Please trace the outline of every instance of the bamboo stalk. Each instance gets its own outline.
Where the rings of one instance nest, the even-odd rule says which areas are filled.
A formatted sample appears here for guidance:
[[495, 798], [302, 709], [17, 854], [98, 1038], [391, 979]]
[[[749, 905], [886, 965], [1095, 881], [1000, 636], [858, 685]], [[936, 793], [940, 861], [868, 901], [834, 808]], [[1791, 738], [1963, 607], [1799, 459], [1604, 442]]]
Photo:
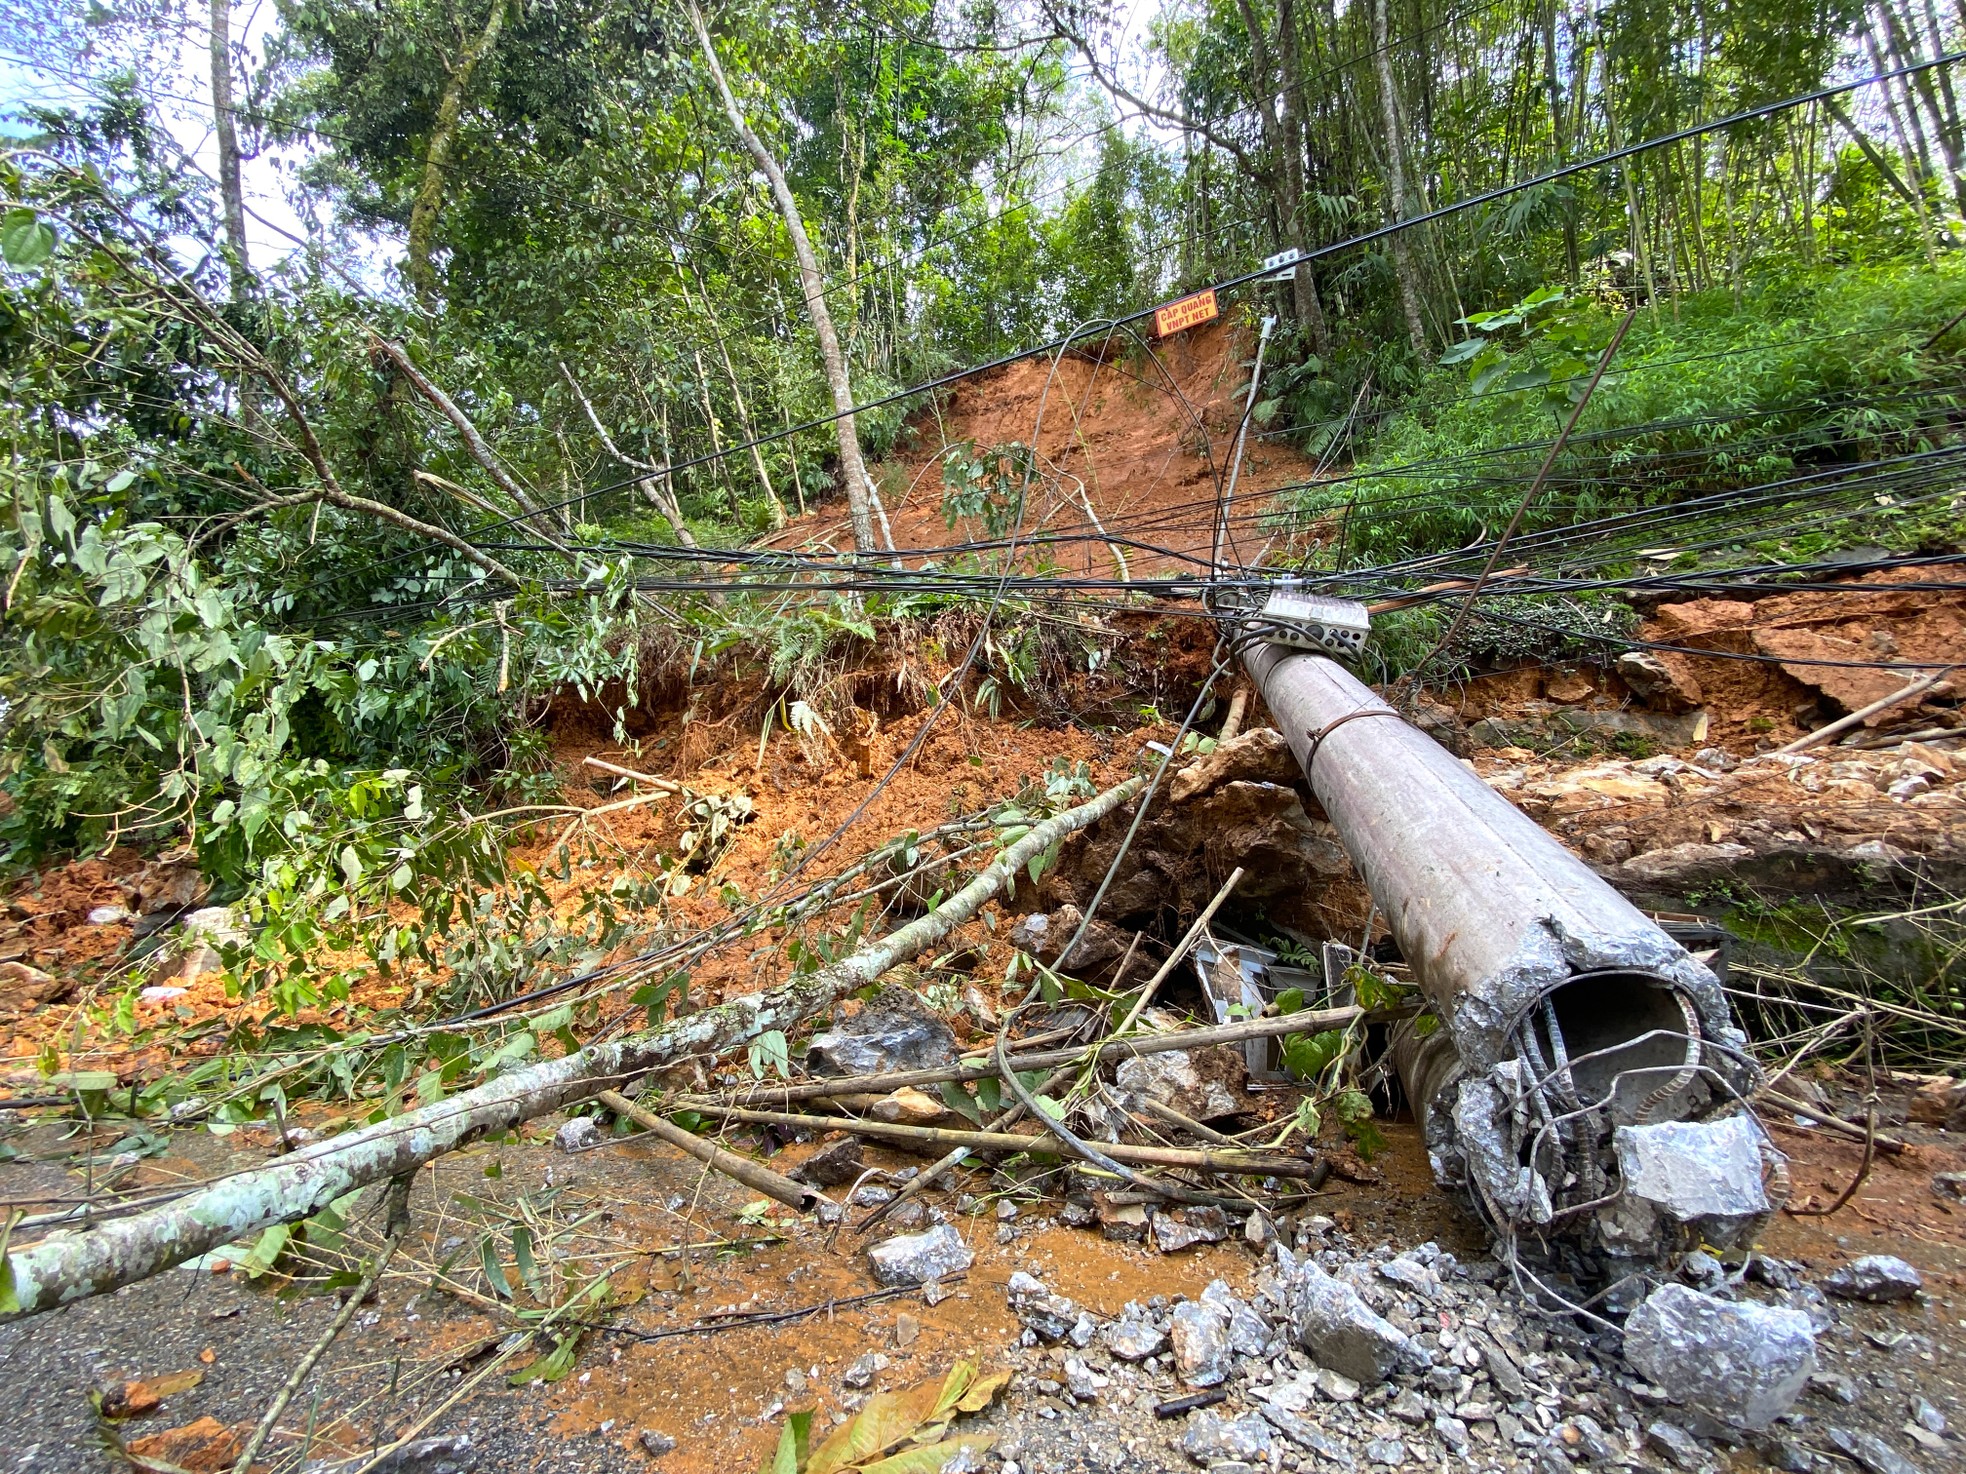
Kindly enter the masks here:
[[320, 1143], [194, 1189], [149, 1211], [98, 1224], [85, 1232], [57, 1232], [9, 1253], [0, 1264], [0, 1321], [126, 1285], [275, 1224], [300, 1221], [357, 1188], [402, 1174], [471, 1141], [592, 1097], [620, 1083], [693, 1057], [714, 1057], [773, 1030], [787, 1032], [945, 938], [1003, 890], [1027, 864], [1063, 837], [1096, 822], [1140, 793], [1146, 780], [1135, 777], [1034, 827], [943, 905], [845, 959], [761, 993], [742, 996], [660, 1027], [589, 1045], [575, 1053], [509, 1071], [472, 1090]]
[[380, 1280], [409, 1226], [408, 1199], [412, 1178], [407, 1175], [393, 1182], [387, 1196], [386, 1223], [387, 1237], [371, 1269], [355, 1287], [327, 1329], [302, 1357], [276, 1394], [235, 1463], [231, 1474], [248, 1474], [255, 1458], [277, 1425], [278, 1419], [327, 1350], [341, 1333]]
[[1816, 746], [1878, 714], [1925, 694], [1941, 683], [1952, 672], [1948, 669], [1934, 672], [1915, 680], [1893, 693], [1869, 704], [1776, 750], [1776, 755], [1795, 754]]
[[607, 773], [650, 785], [661, 792], [678, 793], [685, 791], [682, 785], [670, 780], [646, 774], [591, 756], [587, 756], [582, 759], [583, 764]]
[[[746, 1123], [808, 1128], [823, 1131], [838, 1130], [897, 1141], [968, 1151], [1025, 1152], [1071, 1155], [1068, 1146], [1047, 1130], [1033, 1135], [916, 1126], [859, 1119], [756, 1110], [695, 1103], [690, 1108], [709, 1116]], [[1247, 1153], [1102, 1142], [1100, 1150], [1117, 1161], [1132, 1165], [1173, 1167], [1222, 1174], [1309, 1178], [1318, 1164], [1308, 1160]]]
[[[1228, 1024], [1125, 1039], [1110, 1039], [1097, 1046], [1096, 1058], [1104, 1060], [1343, 1028], [1365, 1016], [1365, 1011], [1355, 1006], [1236, 1021]], [[904, 1087], [951, 1082], [963, 1083], [997, 1076], [996, 1065], [985, 1062], [814, 1081], [778, 1087], [755, 1088], [736, 1104], [789, 1103], [864, 1093], [885, 1094]], [[1012, 1058], [1010, 1067], [1020, 1072], [1054, 1068], [1084, 1060], [1088, 1052], [1083, 1046], [1034, 1052]], [[727, 1104], [710, 1097], [691, 1096], [684, 1100], [694, 1110], [704, 1103]]]
[[772, 1199], [804, 1213], [827, 1200], [823, 1194], [746, 1157], [727, 1151], [650, 1111], [615, 1090], [601, 1091], [596, 1099], [620, 1116], [624, 1116], [660, 1139], [699, 1160], [716, 1171]]

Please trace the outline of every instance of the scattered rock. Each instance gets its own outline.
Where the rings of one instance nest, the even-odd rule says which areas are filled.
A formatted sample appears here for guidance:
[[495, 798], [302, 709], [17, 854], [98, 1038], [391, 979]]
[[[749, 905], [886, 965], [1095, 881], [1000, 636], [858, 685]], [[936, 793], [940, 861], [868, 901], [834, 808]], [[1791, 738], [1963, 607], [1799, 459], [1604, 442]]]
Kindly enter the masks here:
[[1834, 1372], [1818, 1371], [1809, 1377], [1807, 1385], [1810, 1391], [1845, 1405], [1853, 1405], [1859, 1400], [1860, 1392], [1853, 1379], [1846, 1375]]
[[[1112, 923], [1096, 918], [1079, 935], [1085, 918], [1079, 908], [1068, 903], [1049, 913], [1033, 913], [1020, 919], [1007, 936], [1014, 947], [1056, 968], [1068, 968], [1081, 976], [1125, 955], [1131, 936]], [[1077, 935], [1079, 939], [1068, 959], [1061, 954]]]
[[1234, 1370], [1234, 1353], [1230, 1338], [1230, 1314], [1218, 1305], [1196, 1301], [1177, 1304], [1170, 1318], [1169, 1336], [1176, 1369], [1184, 1382], [1196, 1388], [1213, 1387], [1225, 1382]]
[[243, 946], [251, 940], [250, 933], [232, 907], [214, 906], [195, 910], [183, 916], [178, 925], [178, 935], [160, 957], [160, 964], [154, 978], [155, 982], [187, 984], [202, 976], [224, 971], [223, 948]]
[[875, 1119], [886, 1123], [930, 1126], [938, 1124], [954, 1115], [943, 1102], [914, 1087], [904, 1087], [875, 1102], [868, 1113]]
[[871, 1351], [863, 1354], [847, 1367], [840, 1379], [842, 1386], [854, 1390], [861, 1390], [870, 1386], [878, 1372], [889, 1366], [889, 1359], [882, 1353]]
[[1617, 673], [1634, 695], [1654, 709], [1671, 712], [1686, 711], [1700, 706], [1705, 698], [1699, 683], [1689, 672], [1682, 672], [1652, 651], [1630, 651], [1621, 655], [1616, 662]]
[[1653, 1292], [1630, 1316], [1625, 1327], [1625, 1357], [1635, 1369], [1674, 1400], [1721, 1423], [1751, 1430], [1763, 1429], [1790, 1407], [1815, 1369], [1814, 1330], [1804, 1312], [1748, 1302], [1721, 1301], [1680, 1284], [1668, 1284]]
[[1368, 1307], [1355, 1289], [1308, 1262], [1300, 1267], [1295, 1296], [1288, 1313], [1294, 1338], [1316, 1362], [1366, 1386], [1384, 1381], [1409, 1354], [1410, 1343], [1406, 1335]]
[[1128, 1302], [1117, 1319], [1106, 1328], [1105, 1343], [1115, 1357], [1128, 1362], [1139, 1362], [1160, 1352], [1167, 1344], [1167, 1334], [1150, 1319], [1146, 1311], [1136, 1302]]
[[967, 1271], [975, 1260], [953, 1225], [943, 1224], [920, 1234], [898, 1236], [869, 1247], [868, 1256], [875, 1279], [884, 1286], [917, 1286]]
[[1104, 1194], [1096, 1194], [1094, 1199], [1096, 1212], [1102, 1237], [1119, 1242], [1141, 1242], [1147, 1237], [1149, 1220], [1145, 1207], [1137, 1203], [1115, 1204], [1109, 1201]]
[[1274, 728], [1254, 728], [1220, 744], [1176, 773], [1168, 784], [1169, 801], [1177, 805], [1232, 782], [1257, 782], [1289, 786], [1301, 781], [1302, 774], [1285, 738]]
[[955, 1039], [947, 1025], [927, 1012], [911, 992], [890, 987], [832, 1030], [812, 1037], [806, 1056], [806, 1067], [815, 1074], [834, 1077], [942, 1067], [955, 1062]]
[[1093, 1401], [1098, 1399], [1101, 1392], [1111, 1385], [1111, 1379], [1094, 1371], [1081, 1359], [1069, 1356], [1064, 1363], [1066, 1389], [1073, 1397], [1082, 1401]]
[[1832, 1425], [1826, 1431], [1830, 1444], [1872, 1474], [1921, 1474], [1916, 1465], [1873, 1434]]
[[1251, 1412], [1234, 1419], [1224, 1419], [1214, 1413], [1204, 1412], [1192, 1418], [1182, 1439], [1182, 1450], [1197, 1463], [1207, 1467], [1231, 1460], [1249, 1464], [1265, 1463], [1274, 1444], [1269, 1426], [1259, 1413]]
[[1069, 1298], [1049, 1293], [1038, 1279], [1020, 1270], [1012, 1275], [1006, 1287], [1010, 1306], [1019, 1321], [1039, 1339], [1052, 1344], [1070, 1337], [1080, 1315], [1078, 1307]]
[[470, 1463], [471, 1438], [467, 1433], [418, 1439], [405, 1444], [378, 1460], [374, 1466], [375, 1474], [460, 1474]]
[[1319, 1368], [1315, 1375], [1314, 1384], [1321, 1395], [1333, 1402], [1348, 1403], [1354, 1401], [1362, 1390], [1359, 1382], [1329, 1367]]
[[865, 1169], [862, 1143], [859, 1137], [847, 1136], [822, 1147], [791, 1172], [791, 1176], [819, 1186], [840, 1187], [853, 1183]]
[[1229, 1236], [1229, 1226], [1226, 1213], [1222, 1208], [1213, 1206], [1186, 1206], [1157, 1214], [1153, 1219], [1151, 1229], [1156, 1248], [1163, 1253], [1172, 1253], [1200, 1244], [1221, 1242]]
[[1173, 1050], [1130, 1057], [1119, 1063], [1114, 1077], [1121, 1092], [1150, 1098], [1199, 1123], [1247, 1110], [1247, 1061], [1241, 1049], [1220, 1045], [1184, 1051]]
[[670, 1435], [655, 1429], [646, 1428], [639, 1431], [638, 1441], [643, 1450], [652, 1457], [661, 1457], [673, 1451], [677, 1446], [677, 1440]]
[[125, 923], [131, 919], [132, 914], [125, 906], [112, 904], [93, 908], [87, 913], [86, 922], [92, 926], [103, 926]]
[[572, 1154], [599, 1145], [603, 1136], [595, 1119], [587, 1116], [578, 1116], [567, 1121], [556, 1131], [554, 1139], [558, 1149], [564, 1153]]
[[1913, 1396], [1908, 1406], [1908, 1413], [1913, 1423], [1930, 1434], [1943, 1435], [1947, 1430], [1947, 1419], [1941, 1411], [1923, 1396]]
[[71, 984], [19, 961], [0, 962], [0, 1017], [10, 1018], [24, 1014], [47, 1003], [62, 1000], [71, 990]]
[[1368, 1441], [1364, 1450], [1367, 1461], [1375, 1465], [1382, 1465], [1397, 1469], [1407, 1462], [1407, 1448], [1399, 1438], [1382, 1438]]
[[1231, 1292], [1225, 1281], [1218, 1278], [1205, 1287], [1200, 1302], [1223, 1312], [1229, 1319], [1229, 1337], [1232, 1350], [1238, 1357], [1255, 1358], [1267, 1355], [1271, 1351], [1272, 1331], [1267, 1322], [1242, 1300]]
[[1900, 1257], [1884, 1255], [1871, 1255], [1859, 1258], [1833, 1272], [1822, 1281], [1824, 1290], [1839, 1298], [1877, 1303], [1888, 1303], [1910, 1299], [1923, 1288], [1922, 1277], [1916, 1269]]

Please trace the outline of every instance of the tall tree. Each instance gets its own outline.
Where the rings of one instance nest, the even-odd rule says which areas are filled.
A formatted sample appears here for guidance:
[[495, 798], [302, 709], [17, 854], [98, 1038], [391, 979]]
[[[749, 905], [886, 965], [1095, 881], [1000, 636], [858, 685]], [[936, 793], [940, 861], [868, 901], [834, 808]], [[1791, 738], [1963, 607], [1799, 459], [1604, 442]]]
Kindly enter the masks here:
[[250, 291], [251, 276], [246, 233], [240, 150], [236, 126], [233, 87], [229, 0], [210, 0], [209, 15], [210, 66], [214, 132], [218, 153], [218, 178], [228, 259], [235, 299]]
[[[1401, 120], [1389, 36], [1388, 14], [1391, 0], [1372, 0], [1373, 54], [1380, 100], [1390, 217], [1395, 226], [1406, 219], [1410, 211], [1408, 190], [1405, 133]], [[1400, 306], [1414, 354], [1423, 362], [1428, 359], [1426, 334], [1409, 231], [1397, 228], [1390, 236]]]
[[493, 0], [483, 27], [465, 45], [451, 65], [427, 145], [421, 181], [411, 211], [404, 273], [420, 299], [429, 307], [435, 297], [436, 285], [432, 258], [434, 234], [444, 198], [445, 178], [456, 143], [461, 113], [477, 71], [496, 46], [505, 21], [508, 0]]
[[844, 357], [827, 303], [824, 275], [799, 206], [781, 166], [748, 123], [723, 71], [709, 32], [695, 3], [689, 4], [689, 16], [728, 119], [748, 154], [766, 177], [793, 248], [805, 307], [817, 341], [834, 409], [842, 479], [849, 508], [851, 534], [856, 551], [864, 555], [877, 550], [871, 512], [871, 484], [860, 449], [851, 386]]

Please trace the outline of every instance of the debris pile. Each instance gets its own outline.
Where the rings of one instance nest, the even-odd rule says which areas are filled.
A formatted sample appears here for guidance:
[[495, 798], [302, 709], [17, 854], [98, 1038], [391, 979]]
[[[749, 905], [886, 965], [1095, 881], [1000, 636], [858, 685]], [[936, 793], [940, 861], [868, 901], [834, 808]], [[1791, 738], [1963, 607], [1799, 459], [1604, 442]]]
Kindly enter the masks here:
[[[1621, 1336], [1532, 1310], [1496, 1261], [1463, 1263], [1434, 1244], [1364, 1249], [1328, 1218], [1307, 1213], [1283, 1225], [1294, 1247], [1273, 1243], [1248, 1300], [1217, 1279], [1196, 1297], [1130, 1302], [1110, 1320], [1090, 1315], [1025, 1272], [1012, 1276], [1006, 1296], [1022, 1325], [1020, 1395], [1036, 1401], [1040, 1416], [998, 1451], [1021, 1468], [1049, 1469], [1065, 1446], [1095, 1450], [1095, 1467], [1152, 1466], [1169, 1446], [1217, 1474], [1248, 1468], [1532, 1470], [1556, 1474], [1574, 1467], [1720, 1469], [1734, 1447], [1753, 1448], [1780, 1469], [1828, 1471], [1821, 1455], [1866, 1441], [1903, 1460], [1873, 1435], [1839, 1426], [1817, 1400], [1799, 1405], [1804, 1389], [1836, 1389], [1818, 1373], [1817, 1335], [1845, 1334], [1827, 1300], [1787, 1262], [1750, 1255], [1699, 1289], [1674, 1278], [1649, 1293]], [[1898, 1466], [1851, 1455], [1876, 1474]]]
[[1715, 883], [1787, 894], [1800, 889], [1832, 900], [1878, 893], [1919, 880], [1956, 890], [1966, 875], [1966, 755], [1929, 743], [1911, 742], [1876, 750], [1827, 748], [1805, 753], [1770, 753], [1739, 759], [1715, 747], [1685, 758], [1668, 755], [1562, 764], [1514, 748], [1481, 754], [1475, 765], [1485, 781], [1574, 849], [1628, 895], [1674, 900]]

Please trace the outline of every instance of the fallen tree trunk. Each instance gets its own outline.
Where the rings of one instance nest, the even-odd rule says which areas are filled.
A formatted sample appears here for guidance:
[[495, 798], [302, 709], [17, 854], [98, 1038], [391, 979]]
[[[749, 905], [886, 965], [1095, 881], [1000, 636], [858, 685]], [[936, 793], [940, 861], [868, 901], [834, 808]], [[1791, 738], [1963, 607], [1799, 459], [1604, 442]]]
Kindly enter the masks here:
[[31, 1313], [126, 1285], [273, 1225], [306, 1219], [353, 1190], [397, 1176], [488, 1133], [502, 1131], [690, 1057], [719, 1055], [774, 1029], [787, 1032], [944, 938], [972, 917], [1033, 859], [1062, 837], [1095, 822], [1137, 795], [1145, 780], [1135, 777], [1035, 827], [942, 906], [832, 966], [655, 1028], [514, 1070], [462, 1094], [314, 1145], [198, 1188], [160, 1207], [80, 1231], [62, 1230], [9, 1253], [0, 1264], [0, 1320]]

